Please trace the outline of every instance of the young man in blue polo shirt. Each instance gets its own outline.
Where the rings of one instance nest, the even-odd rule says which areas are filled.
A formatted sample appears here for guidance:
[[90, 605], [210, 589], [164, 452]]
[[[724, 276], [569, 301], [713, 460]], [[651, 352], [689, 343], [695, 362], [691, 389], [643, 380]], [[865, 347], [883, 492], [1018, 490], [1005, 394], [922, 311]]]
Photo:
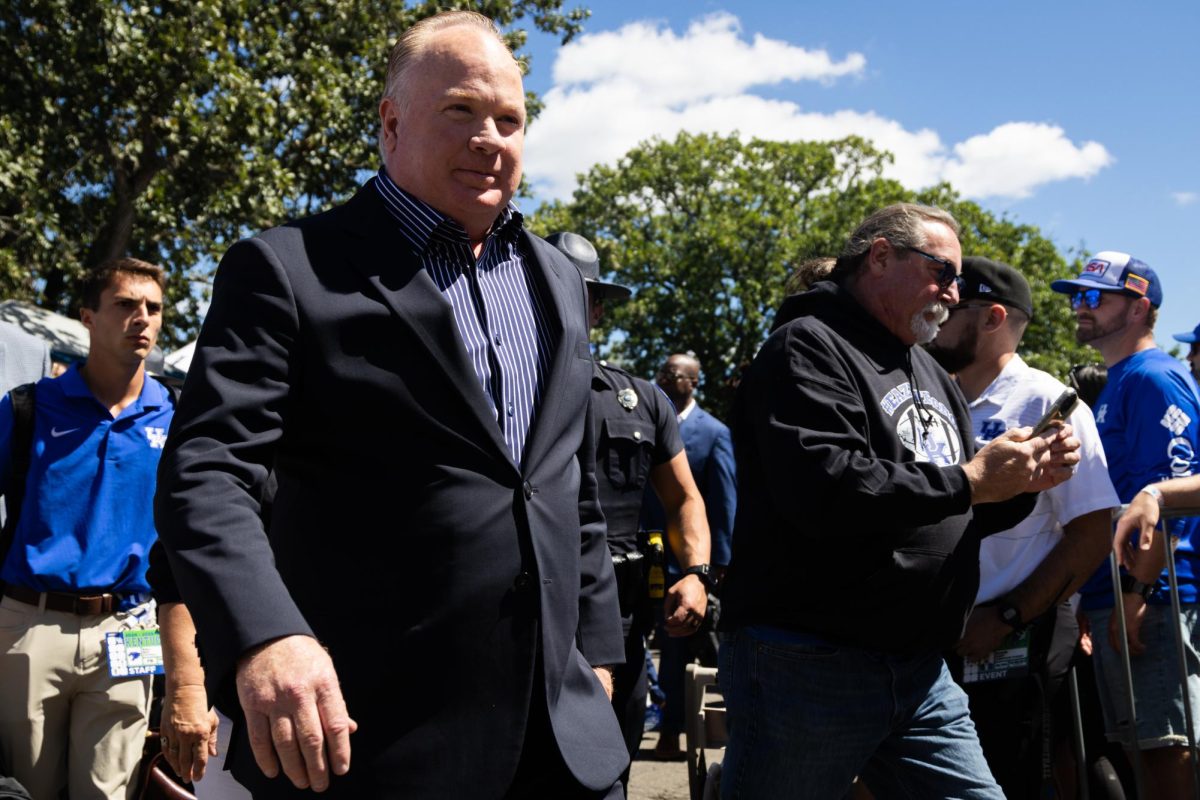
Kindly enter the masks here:
[[[160, 267], [128, 258], [108, 262], [85, 277], [80, 318], [91, 336], [88, 359], [55, 379], [42, 379], [36, 386], [33, 442], [23, 501], [12, 545], [0, 569], [4, 589], [0, 609], [0, 751], [8, 774], [18, 779], [36, 798], [56, 798], [65, 786], [71, 799], [129, 797], [145, 738], [151, 690], [149, 676], [112, 677], [107, 634], [154, 626], [154, 610], [146, 580], [147, 553], [156, 536], [152, 515], [155, 472], [175, 405], [167, 388], [145, 375], [144, 362], [156, 343], [162, 320], [164, 276]], [[9, 395], [0, 400], [0, 491], [6, 491], [12, 477], [14, 414]]]
[[[1050, 289], [1068, 295], [1077, 321], [1077, 340], [1098, 349], [1106, 364], [1109, 378], [1095, 405], [1095, 418], [1115, 490], [1122, 503], [1131, 503], [1143, 492], [1162, 497], [1154, 483], [1199, 474], [1200, 402], [1195, 382], [1181, 363], [1157, 347], [1152, 330], [1164, 295], [1161, 281], [1147, 264], [1123, 252], [1105, 251], [1092, 256], [1077, 279], [1053, 281]], [[1169, 522], [1181, 604], [1181, 615], [1175, 616], [1167, 589], [1164, 546], [1160, 540], [1122, 575], [1120, 598], [1127, 626], [1127, 642], [1119, 642], [1110, 569], [1104, 564], [1080, 590], [1092, 633], [1095, 672], [1109, 740], [1125, 741], [1121, 728], [1128, 724], [1129, 697], [1121, 663], [1121, 651], [1128, 646], [1136, 711], [1136, 736], [1145, 770], [1146, 796], [1161, 800], [1193, 797], [1182, 688], [1175, 649], [1176, 629], [1182, 632], [1187, 652], [1189, 699], [1195, 725], [1200, 726], [1200, 622], [1200, 520], [1182, 517]]]

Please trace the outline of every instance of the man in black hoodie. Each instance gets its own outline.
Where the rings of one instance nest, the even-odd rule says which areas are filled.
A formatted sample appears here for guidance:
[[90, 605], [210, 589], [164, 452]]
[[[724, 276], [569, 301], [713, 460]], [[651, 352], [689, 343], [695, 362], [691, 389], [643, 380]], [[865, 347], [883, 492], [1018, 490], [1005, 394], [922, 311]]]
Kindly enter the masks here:
[[1036, 492], [1069, 478], [1078, 445], [1067, 426], [1030, 439], [1030, 428], [1012, 429], [975, 454], [967, 406], [954, 383], [918, 344], [931, 341], [957, 299], [961, 253], [954, 217], [939, 209], [900, 203], [873, 214], [853, 233], [830, 277], [808, 292], [784, 300], [771, 335], [743, 378], [732, 423], [739, 480], [738, 510], [722, 627], [721, 680], [729, 710], [730, 735], [722, 784], [722, 797], [841, 798], [859, 774], [877, 796], [1003, 798], [982, 756], [962, 692], [951, 679], [939, 652], [957, 642], [977, 590], [980, 537], [1011, 527], [1032, 508]]

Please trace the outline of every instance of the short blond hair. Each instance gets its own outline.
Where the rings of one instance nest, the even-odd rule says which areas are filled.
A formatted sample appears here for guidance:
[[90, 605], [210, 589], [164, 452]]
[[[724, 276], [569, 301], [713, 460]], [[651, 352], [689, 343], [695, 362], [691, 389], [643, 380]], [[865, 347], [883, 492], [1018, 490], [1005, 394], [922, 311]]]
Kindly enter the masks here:
[[482, 31], [491, 36], [511, 55], [511, 51], [493, 20], [482, 14], [472, 11], [451, 10], [442, 12], [418, 21], [399, 36], [389, 55], [383, 98], [389, 98], [398, 103], [402, 102], [406, 71], [426, 47], [436, 33], [455, 27], [469, 27]]

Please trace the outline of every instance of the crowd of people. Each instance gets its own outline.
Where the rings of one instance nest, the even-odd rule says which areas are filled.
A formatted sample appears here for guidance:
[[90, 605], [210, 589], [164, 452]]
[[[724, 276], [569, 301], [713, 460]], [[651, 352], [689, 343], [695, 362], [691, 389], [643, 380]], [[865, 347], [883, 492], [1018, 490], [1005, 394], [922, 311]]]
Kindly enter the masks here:
[[[472, 12], [444, 12], [410, 27], [392, 49], [380, 111], [380, 171], [343, 205], [233, 244], [218, 266], [210, 304], [182, 393], [146, 373], [164, 310], [162, 269], [129, 257], [92, 269], [81, 288], [81, 318], [91, 337], [87, 360], [52, 379], [45, 345], [0, 328], [0, 489], [8, 506], [0, 547], [0, 771], [35, 799], [134, 797], [150, 724], [153, 674], [164, 674], [161, 718], [151, 743], [183, 781], [200, 780], [218, 747], [216, 705], [234, 722], [222, 763], [252, 797], [443, 798], [624, 798], [647, 713], [647, 637], [655, 637], [665, 704], [656, 756], [679, 757], [685, 664], [720, 630], [716, 656], [730, 735], [719, 782], [721, 798], [1075, 798], [1065, 682], [1072, 664], [1091, 665], [1110, 759], [1136, 765], [1145, 798], [1193, 796], [1188, 713], [1200, 710], [1195, 521], [1168, 512], [1200, 504], [1197, 377], [1153, 342], [1164, 287], [1152, 268], [1123, 251], [1099, 252], [1077, 276], [1051, 285], [1074, 310], [1077, 339], [1098, 351], [1108, 379], [1090, 403], [1066, 403], [1068, 387], [1017, 355], [1034, 310], [1029, 282], [1011, 265], [961, 252], [956, 219], [942, 209], [903, 203], [877, 210], [849, 234], [840, 255], [798, 268], [766, 341], [741, 378], [728, 427], [696, 404], [702, 366], [690, 352], [668, 354], [653, 383], [593, 357], [588, 330], [631, 290], [606, 281], [594, 245], [573, 231], [535, 237], [511, 199], [520, 182], [526, 101], [519, 67], [491, 20]], [[1165, 574], [1170, 551], [1182, 612], [1174, 612]], [[1200, 365], [1200, 329], [1178, 337]]]

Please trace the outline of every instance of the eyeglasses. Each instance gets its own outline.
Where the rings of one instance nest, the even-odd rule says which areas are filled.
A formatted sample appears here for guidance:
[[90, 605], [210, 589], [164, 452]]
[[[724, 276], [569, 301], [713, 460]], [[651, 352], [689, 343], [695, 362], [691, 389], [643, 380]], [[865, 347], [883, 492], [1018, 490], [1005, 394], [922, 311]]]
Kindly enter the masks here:
[[1101, 305], [1104, 293], [1098, 289], [1089, 289], [1076, 292], [1070, 296], [1070, 302], [1072, 310], [1077, 310], [1083, 305], [1092, 310], [1096, 309]]
[[938, 257], [913, 247], [908, 247], [907, 249], [939, 265], [940, 269], [937, 274], [937, 284], [941, 290], [947, 290], [952, 284], [961, 292], [963, 285], [963, 280], [959, 274], [956, 265], [946, 259]]

